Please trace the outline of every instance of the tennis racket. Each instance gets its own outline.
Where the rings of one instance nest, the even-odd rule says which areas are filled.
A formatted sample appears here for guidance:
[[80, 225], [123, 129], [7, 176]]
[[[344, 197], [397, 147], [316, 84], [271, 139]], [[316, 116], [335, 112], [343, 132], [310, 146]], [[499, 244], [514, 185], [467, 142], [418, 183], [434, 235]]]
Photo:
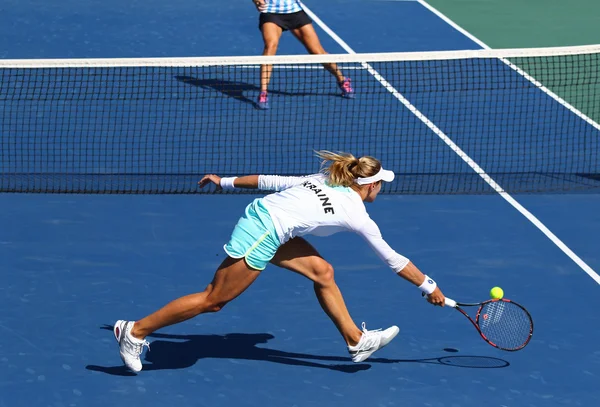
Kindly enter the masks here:
[[[507, 351], [517, 351], [522, 349], [527, 346], [533, 334], [533, 321], [529, 312], [521, 305], [508, 299], [492, 299], [477, 303], [460, 303], [446, 297], [445, 304], [457, 310], [465, 316], [472, 324], [487, 343], [496, 348]], [[462, 308], [467, 307], [478, 307], [474, 319]]]

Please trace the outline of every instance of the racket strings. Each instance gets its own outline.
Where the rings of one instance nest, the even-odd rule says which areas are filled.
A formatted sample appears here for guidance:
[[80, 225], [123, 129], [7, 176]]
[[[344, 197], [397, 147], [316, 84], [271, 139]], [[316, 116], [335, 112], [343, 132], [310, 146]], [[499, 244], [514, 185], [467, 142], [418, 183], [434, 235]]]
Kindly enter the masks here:
[[526, 311], [519, 306], [509, 301], [498, 301], [485, 304], [480, 309], [478, 320], [478, 324], [482, 332], [490, 342], [501, 348], [511, 350], [519, 349], [527, 343], [530, 336], [532, 325], [531, 319]]

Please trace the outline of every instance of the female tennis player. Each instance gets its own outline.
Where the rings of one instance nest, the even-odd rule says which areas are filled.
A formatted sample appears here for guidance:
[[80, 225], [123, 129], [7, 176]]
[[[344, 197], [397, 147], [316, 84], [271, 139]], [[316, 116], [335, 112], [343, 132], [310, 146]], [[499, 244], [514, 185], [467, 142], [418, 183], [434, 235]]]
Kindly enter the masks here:
[[200, 188], [212, 183], [225, 190], [236, 188], [255, 188], [274, 192], [251, 202], [236, 225], [229, 241], [223, 248], [227, 256], [204, 291], [176, 299], [155, 312], [137, 321], [118, 320], [114, 326], [114, 333], [120, 347], [120, 355], [127, 367], [136, 372], [142, 369], [140, 354], [148, 343], [144, 338], [158, 329], [184, 321], [206, 312], [217, 312], [247, 289], [269, 263], [296, 272], [313, 281], [315, 293], [322, 308], [335, 325], [346, 342], [348, 351], [354, 362], [361, 362], [389, 343], [400, 332], [396, 325], [383, 330], [367, 330], [365, 324], [359, 329], [350, 316], [341, 293], [334, 279], [334, 269], [302, 236], [307, 235], [328, 236], [338, 232], [347, 231], [358, 233], [389, 267], [400, 276], [421, 289], [431, 304], [444, 306], [445, 297], [433, 279], [425, 275], [407, 258], [394, 251], [384, 240], [377, 225], [368, 215], [364, 202], [373, 202], [381, 189], [382, 181], [391, 182], [394, 178], [394, 173], [383, 168], [377, 159], [367, 156], [356, 158], [351, 154], [322, 151], [316, 154], [322, 161], [322, 171], [317, 174], [300, 177], [288, 177], [273, 175], [253, 175], [223, 178], [213, 174], [205, 175], [199, 182]]
[[[259, 12], [259, 28], [262, 34], [264, 45], [263, 55], [275, 55], [277, 50], [280, 38], [283, 32], [289, 30], [304, 46], [310, 54], [327, 54], [322, 46], [310, 18], [303, 9], [299, 0], [252, 0]], [[354, 98], [354, 92], [349, 78], [345, 77], [335, 63], [327, 63], [323, 65], [335, 78], [344, 98]], [[258, 98], [258, 108], [263, 109], [269, 109], [268, 93], [267, 91], [272, 72], [272, 65], [262, 65], [260, 71], [260, 83], [261, 91]]]

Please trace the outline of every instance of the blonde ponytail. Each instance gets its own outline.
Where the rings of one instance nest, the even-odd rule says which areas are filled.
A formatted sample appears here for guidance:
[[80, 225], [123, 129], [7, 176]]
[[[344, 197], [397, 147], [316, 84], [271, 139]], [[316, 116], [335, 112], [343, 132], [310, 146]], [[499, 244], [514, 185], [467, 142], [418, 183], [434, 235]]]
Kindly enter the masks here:
[[378, 173], [381, 168], [381, 163], [375, 158], [368, 156], [364, 156], [360, 158], [356, 158], [352, 154], [343, 152], [335, 153], [326, 150], [322, 150], [315, 153], [322, 160], [321, 167], [321, 171], [329, 177], [329, 183], [333, 186], [344, 186], [348, 187], [354, 184], [356, 178], [363, 177], [369, 177]]

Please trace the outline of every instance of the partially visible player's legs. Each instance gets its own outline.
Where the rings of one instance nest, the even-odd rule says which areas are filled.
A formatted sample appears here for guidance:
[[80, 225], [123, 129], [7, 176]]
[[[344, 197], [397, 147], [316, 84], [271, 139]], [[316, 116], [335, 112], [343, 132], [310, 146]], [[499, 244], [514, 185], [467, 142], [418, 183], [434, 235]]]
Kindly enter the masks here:
[[[279, 41], [283, 31], [277, 24], [270, 22], [266, 22], [262, 25], [261, 30], [264, 44], [263, 55], [266, 56], [271, 56], [276, 54]], [[264, 109], [269, 109], [268, 98], [268, 87], [272, 73], [272, 65], [268, 64], [263, 64], [260, 69], [260, 90], [261, 90], [258, 101], [259, 108]]]
[[366, 360], [372, 353], [386, 345], [396, 336], [399, 330], [395, 325], [385, 330], [369, 331], [363, 326], [362, 332], [354, 323], [348, 311], [339, 288], [335, 282], [333, 268], [328, 262], [324, 260], [314, 247], [303, 238], [295, 237], [280, 247], [271, 262], [276, 265], [296, 272], [308, 278], [314, 282], [314, 290], [321, 306], [333, 322], [348, 345], [348, 350], [352, 356], [353, 361], [358, 362]]
[[353, 321], [347, 309], [340, 291], [334, 279], [334, 272], [332, 266], [322, 258], [315, 248], [304, 239], [297, 237], [289, 241], [280, 247], [271, 262], [276, 265], [293, 271], [306, 277], [314, 282], [314, 290], [319, 302], [326, 313], [332, 320], [348, 345], [355, 345], [360, 339], [362, 332]]
[[[291, 30], [293, 34], [305, 47], [310, 54], [327, 54], [320, 41], [312, 23], [295, 29]], [[335, 77], [344, 97], [352, 98], [354, 95], [354, 91], [351, 85], [350, 78], [345, 77], [341, 71], [335, 63], [326, 63], [322, 65]]]
[[115, 336], [120, 345], [120, 354], [125, 364], [133, 371], [141, 371], [142, 365], [139, 357], [144, 347], [148, 345], [144, 338], [158, 329], [184, 321], [203, 313], [220, 311], [229, 301], [234, 299], [249, 287], [259, 275], [260, 271], [250, 268], [243, 259], [234, 259], [227, 257], [218, 268], [212, 281], [203, 292], [187, 295], [174, 300], [155, 312], [135, 322], [121, 320], [116, 323], [114, 329]]

